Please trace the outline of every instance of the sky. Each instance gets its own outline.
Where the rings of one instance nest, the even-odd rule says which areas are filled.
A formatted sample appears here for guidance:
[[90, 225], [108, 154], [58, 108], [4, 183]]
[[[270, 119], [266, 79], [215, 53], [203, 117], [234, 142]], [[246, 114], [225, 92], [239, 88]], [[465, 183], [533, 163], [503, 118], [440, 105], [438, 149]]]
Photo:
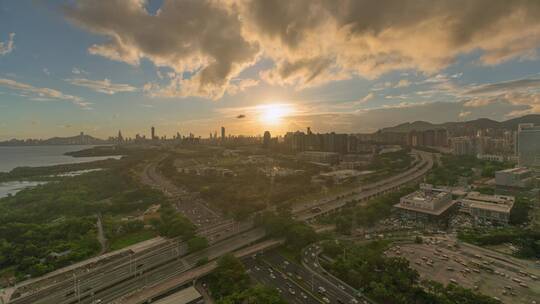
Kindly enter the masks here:
[[158, 135], [194, 134], [206, 137], [224, 125], [228, 134], [260, 135], [267, 129], [276, 135], [309, 127], [315, 132], [337, 132], [364, 133], [405, 122], [422, 120], [436, 123], [469, 120], [483, 117], [499, 120], [540, 112], [540, 0], [287, 0], [68, 0], [64, 1], [0, 0], [0, 140], [15, 138], [43, 138], [74, 135], [80, 132], [107, 138], [121, 130], [124, 136], [148, 135], [151, 126], [155, 126]]

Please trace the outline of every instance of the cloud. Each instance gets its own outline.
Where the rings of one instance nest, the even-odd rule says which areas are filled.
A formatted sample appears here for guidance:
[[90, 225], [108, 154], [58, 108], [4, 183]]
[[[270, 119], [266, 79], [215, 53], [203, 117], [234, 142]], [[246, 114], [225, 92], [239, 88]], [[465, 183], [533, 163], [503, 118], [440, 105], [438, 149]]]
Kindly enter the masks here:
[[28, 84], [15, 81], [10, 79], [0, 78], [0, 86], [4, 86], [11, 90], [17, 91], [20, 95], [37, 101], [54, 100], [63, 100], [68, 101], [83, 108], [89, 108], [90, 103], [86, 102], [82, 98], [75, 96], [66, 94], [54, 89], [37, 87]]
[[534, 78], [529, 78], [525, 79], [521, 79], [502, 82], [486, 84], [474, 86], [464, 93], [466, 95], [478, 95], [491, 94], [512, 91], [517, 90], [540, 89], [540, 79]]
[[410, 98], [406, 95], [402, 95], [404, 94], [400, 95], [387, 95], [386, 94], [385, 99], [405, 99]]
[[[300, 89], [357, 76], [373, 79], [389, 71], [410, 69], [433, 75], [455, 62], [457, 56], [479, 52], [481, 64], [492, 65], [513, 59], [534, 59], [540, 40], [540, 2], [535, 0], [382, 0], [378, 1], [364, 0], [165, 0], [155, 15], [147, 12], [145, 0], [115, 0], [105, 1], [78, 0], [65, 8], [65, 16], [74, 23], [94, 33], [108, 37], [108, 42], [89, 46], [90, 53], [137, 66], [144, 57], [158, 66], [172, 68], [176, 74], [164, 88], [168, 96], [199, 96], [216, 99], [221, 97], [239, 74], [248, 67], [263, 59], [270, 59], [274, 66], [260, 74], [260, 78], [273, 85], [290, 86]], [[459, 78], [460, 73], [445, 78]], [[444, 81], [433, 77], [433, 81]]]
[[165, 1], [157, 14], [152, 15], [145, 8], [146, 1], [136, 0], [116, 0], [106, 1], [80, 0], [73, 5], [65, 8], [66, 17], [76, 24], [92, 32], [109, 37], [108, 43], [92, 45], [89, 49], [90, 54], [103, 56], [112, 60], [122, 61], [137, 66], [144, 57], [158, 66], [167, 66], [179, 73], [189, 72], [190, 76], [172, 79], [166, 90], [169, 96], [202, 96], [215, 99], [220, 98], [225, 92], [231, 80], [235, 77], [246, 67], [252, 65], [259, 51], [257, 44], [247, 41], [242, 34], [242, 25], [238, 13], [233, 10], [232, 1], [194, 0], [173, 1], [169, 0]]
[[249, 88], [252, 87], [259, 85], [259, 81], [254, 79], [240, 79], [236, 81], [232, 80], [230, 84], [227, 89], [227, 93], [232, 96], [244, 91]]
[[465, 118], [471, 115], [473, 113], [470, 111], [461, 111], [459, 114], [459, 118]]
[[512, 111], [507, 114], [508, 117], [512, 117], [535, 113], [540, 113], [540, 79], [536, 78], [523, 78], [512, 80], [471, 86], [463, 88], [460, 94], [464, 102], [464, 107], [471, 108], [479, 108], [491, 106], [497, 104], [504, 104], [518, 106], [521, 108]]
[[43, 68], [42, 70], [44, 74], [47, 74], [45, 75], [50, 76], [51, 73], [50, 72], [47, 68]]
[[3, 56], [8, 54], [12, 52], [15, 48], [14, 41], [15, 33], [10, 33], [8, 37], [8, 41], [6, 42], [4, 42], [0, 41], [0, 56]]
[[84, 70], [77, 67], [73, 67], [72, 69], [72, 73], [76, 75], [84, 74], [88, 74], [89, 73]]
[[75, 78], [73, 79], [66, 79], [64, 80], [70, 83], [70, 84], [89, 88], [95, 91], [111, 95], [122, 92], [132, 92], [137, 90], [137, 88], [127, 84], [118, 84], [112, 83], [109, 79], [99, 80], [91, 80], [83, 78]]
[[395, 88], [402, 88], [407, 87], [411, 85], [411, 82], [410, 81], [406, 79], [403, 79], [399, 81], [395, 86]]
[[375, 94], [372, 92], [370, 92], [359, 101], [361, 103], [365, 103], [371, 100], [375, 97]]
[[[241, 1], [248, 31], [254, 39], [260, 42], [266, 55], [279, 62], [283, 61], [296, 62], [306, 58], [325, 58], [327, 69], [336, 69], [345, 74], [375, 78], [386, 72], [398, 69], [414, 69], [430, 74], [437, 72], [453, 63], [458, 55], [480, 50], [482, 64], [495, 64], [514, 58], [530, 59], [540, 41], [540, 5], [539, 1], [523, 0], [508, 1], [502, 0], [437, 0], [384, 0], [380, 1], [360, 0], [303, 0], [291, 1], [269, 0], [248, 0]], [[313, 80], [312, 70], [305, 68], [303, 77], [296, 78]], [[279, 71], [282, 67], [278, 64], [275, 69]]]

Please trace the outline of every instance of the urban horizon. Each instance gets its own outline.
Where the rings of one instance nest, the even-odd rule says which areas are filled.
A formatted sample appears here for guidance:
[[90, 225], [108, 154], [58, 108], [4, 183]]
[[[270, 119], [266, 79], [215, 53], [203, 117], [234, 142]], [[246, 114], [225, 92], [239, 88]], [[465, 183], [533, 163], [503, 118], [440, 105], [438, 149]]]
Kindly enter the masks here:
[[540, 0], [0, 0], [0, 304], [464, 304], [540, 304]]

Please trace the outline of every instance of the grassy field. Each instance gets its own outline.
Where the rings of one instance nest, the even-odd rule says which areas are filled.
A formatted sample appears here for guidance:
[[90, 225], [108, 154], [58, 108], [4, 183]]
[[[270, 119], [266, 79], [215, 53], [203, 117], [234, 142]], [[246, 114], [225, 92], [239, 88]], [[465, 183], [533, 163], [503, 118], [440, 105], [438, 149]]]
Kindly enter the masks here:
[[131, 234], [127, 234], [121, 237], [111, 240], [110, 247], [110, 251], [118, 250], [137, 243], [150, 239], [157, 236], [156, 231], [146, 230], [145, 231], [132, 233]]

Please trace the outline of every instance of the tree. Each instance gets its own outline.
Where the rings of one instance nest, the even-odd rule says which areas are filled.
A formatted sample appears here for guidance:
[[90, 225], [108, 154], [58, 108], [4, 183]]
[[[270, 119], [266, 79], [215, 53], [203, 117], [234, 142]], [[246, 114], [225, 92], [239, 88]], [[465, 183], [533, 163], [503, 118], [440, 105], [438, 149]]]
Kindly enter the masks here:
[[240, 304], [238, 303], [247, 304], [286, 304], [287, 302], [282, 299], [279, 294], [276, 290], [265, 286], [257, 285], [246, 290], [242, 292], [238, 292], [228, 296], [218, 301], [218, 304]]
[[210, 290], [214, 298], [219, 299], [247, 289], [249, 286], [249, 278], [242, 263], [241, 263], [239, 259], [230, 254], [222, 256], [218, 261], [216, 270], [210, 275], [209, 282]]
[[208, 241], [205, 237], [195, 236], [187, 241], [188, 249], [188, 250], [190, 253], [204, 249], [208, 247]]

